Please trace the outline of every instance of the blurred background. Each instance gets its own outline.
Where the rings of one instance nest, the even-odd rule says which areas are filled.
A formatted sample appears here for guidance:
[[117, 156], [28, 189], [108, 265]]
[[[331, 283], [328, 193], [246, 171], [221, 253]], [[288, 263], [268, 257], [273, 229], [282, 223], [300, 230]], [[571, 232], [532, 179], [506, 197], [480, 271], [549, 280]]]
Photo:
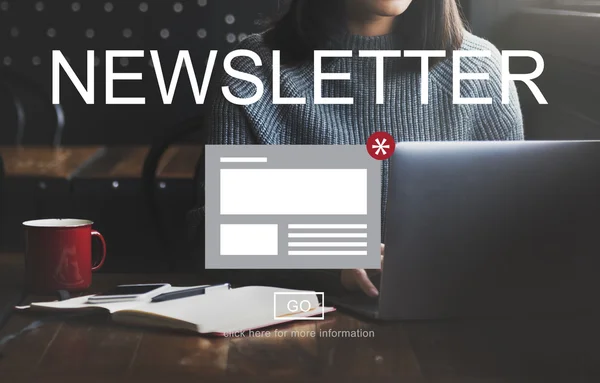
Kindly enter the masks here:
[[[0, 152], [5, 166], [0, 166], [0, 251], [23, 251], [22, 220], [44, 217], [68, 217], [93, 219], [96, 228], [104, 234], [109, 246], [109, 258], [105, 268], [112, 271], [182, 269], [190, 267], [193, 263], [186, 251], [185, 213], [194, 203], [193, 171], [202, 149], [197, 143], [203, 127], [199, 122], [204, 108], [195, 104], [186, 74], [182, 73], [173, 104], [163, 106], [148, 50], [159, 50], [164, 73], [171, 73], [179, 50], [190, 50], [199, 81], [204, 77], [204, 64], [211, 49], [218, 49], [217, 69], [227, 52], [248, 35], [262, 29], [256, 22], [274, 14], [279, 8], [279, 0], [148, 0], [144, 1], [66, 0], [0, 0]], [[524, 49], [539, 51], [546, 61], [545, 73], [536, 81], [550, 105], [538, 105], [527, 88], [520, 88], [525, 120], [526, 137], [531, 140], [600, 139], [600, 1], [568, 0], [460, 0], [472, 32], [493, 41], [500, 49]], [[96, 50], [96, 105], [86, 105], [73, 85], [62, 75], [60, 105], [51, 105], [51, 50], [61, 50], [85, 85], [86, 50]], [[105, 50], [145, 50], [145, 58], [115, 59], [115, 71], [142, 73], [145, 81], [118, 82], [114, 94], [123, 97], [146, 97], [146, 105], [105, 105]], [[512, 72], [531, 71], [532, 62], [525, 60], [513, 64]]]

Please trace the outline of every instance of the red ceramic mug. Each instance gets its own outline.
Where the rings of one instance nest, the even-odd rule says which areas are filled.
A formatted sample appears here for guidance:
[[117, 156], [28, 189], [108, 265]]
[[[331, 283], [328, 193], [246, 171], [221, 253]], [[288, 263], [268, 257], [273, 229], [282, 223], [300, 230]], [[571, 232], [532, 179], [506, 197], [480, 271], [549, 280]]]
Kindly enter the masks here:
[[[84, 290], [90, 287], [92, 279], [92, 272], [98, 270], [104, 263], [106, 256], [106, 245], [104, 239], [100, 233], [92, 229], [93, 222], [79, 219], [44, 219], [24, 222], [26, 234], [26, 252], [25, 257], [26, 285], [29, 291], [37, 293], [53, 293], [59, 290], [76, 291]], [[93, 265], [92, 260], [92, 237], [98, 238], [101, 245], [101, 258]]]

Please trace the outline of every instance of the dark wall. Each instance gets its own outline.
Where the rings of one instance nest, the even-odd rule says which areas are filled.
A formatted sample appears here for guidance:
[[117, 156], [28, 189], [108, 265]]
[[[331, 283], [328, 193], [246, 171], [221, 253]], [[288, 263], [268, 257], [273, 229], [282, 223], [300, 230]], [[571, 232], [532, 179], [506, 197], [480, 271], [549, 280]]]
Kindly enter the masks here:
[[[55, 138], [56, 122], [55, 111], [50, 103], [51, 83], [51, 50], [61, 50], [69, 60], [79, 78], [86, 84], [86, 50], [94, 50], [98, 60], [95, 73], [96, 105], [87, 105], [65, 75], [61, 75], [61, 103], [64, 111], [65, 125], [61, 141], [65, 144], [129, 144], [150, 143], [153, 137], [176, 123], [200, 112], [200, 107], [194, 102], [185, 71], [182, 72], [173, 105], [163, 105], [153, 68], [149, 64], [151, 50], [156, 49], [160, 53], [166, 80], [169, 83], [178, 50], [189, 50], [194, 61], [196, 74], [199, 82], [203, 79], [206, 60], [210, 49], [219, 49], [219, 57], [216, 68], [221, 67], [219, 61], [245, 35], [259, 30], [256, 21], [267, 15], [272, 15], [277, 8], [278, 0], [156, 0], [134, 1], [66, 0], [0, 0], [0, 112], [0, 144], [14, 144], [17, 139], [26, 144], [51, 144]], [[146, 105], [105, 105], [105, 50], [145, 50], [145, 58], [115, 59], [115, 71], [143, 73], [143, 81], [121, 82], [115, 85], [115, 95], [122, 97], [146, 97]]]
[[[567, 140], [600, 139], [600, 108], [598, 108], [600, 97], [600, 44], [595, 36], [600, 36], [600, 17], [561, 10], [527, 9], [513, 14], [497, 26], [494, 37], [501, 48], [531, 50], [539, 52], [545, 60], [545, 69], [543, 74], [536, 82], [547, 99], [549, 105], [541, 105], [536, 102], [528, 88], [520, 84], [520, 94], [525, 113], [526, 133], [528, 139], [541, 140]], [[517, 73], [529, 73], [533, 71], [533, 60], [527, 59], [515, 62], [510, 71]]]
[[[600, 43], [597, 38], [600, 34], [600, 3], [581, 0], [470, 0], [468, 12], [473, 32], [492, 41], [502, 50], [533, 50], [538, 52], [544, 57], [545, 67], [543, 75], [535, 81], [548, 101], [548, 105], [538, 105], [528, 87], [518, 84], [524, 114], [527, 139], [538, 140], [565, 140], [600, 139], [600, 110], [597, 105], [600, 98]], [[527, 73], [533, 70], [533, 60], [527, 59], [512, 61], [511, 72], [518, 73]]]

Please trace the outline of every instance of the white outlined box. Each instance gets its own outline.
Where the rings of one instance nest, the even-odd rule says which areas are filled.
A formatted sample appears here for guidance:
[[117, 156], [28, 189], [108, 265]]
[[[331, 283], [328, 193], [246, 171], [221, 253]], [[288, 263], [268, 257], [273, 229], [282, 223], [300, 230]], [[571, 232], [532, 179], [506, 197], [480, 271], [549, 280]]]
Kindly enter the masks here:
[[237, 256], [242, 255], [247, 256], [278, 255], [278, 224], [220, 224], [220, 254], [224, 256]]
[[333, 250], [329, 251], [318, 250], [314, 251], [310, 250], [302, 251], [290, 250], [292, 251], [288, 251], [288, 255], [293, 256], [329, 256], [333, 255], [342, 256], [367, 256], [369, 251], [361, 251], [339, 250]]
[[367, 242], [288, 242], [288, 247], [292, 248], [293, 247], [306, 248], [323, 247], [327, 248], [332, 247], [336, 247], [367, 248], [368, 244]]
[[[291, 317], [294, 320], [325, 320], [325, 307], [323, 306], [324, 302], [324, 292], [274, 292], [273, 307], [274, 320], [283, 320], [288, 321]], [[316, 294], [317, 296], [321, 295], [321, 305], [319, 306], [321, 310], [321, 316], [301, 317], [297, 317], [293, 314], [282, 316], [277, 316], [277, 295], [308, 295], [310, 294]], [[301, 315], [305, 313], [294, 313], [297, 315]]]
[[287, 229], [366, 229], [368, 228], [367, 224], [289, 224]]
[[315, 238], [330, 238], [328, 239], [335, 238], [337, 239], [342, 238], [367, 238], [367, 233], [288, 233], [288, 238], [310, 238], [308, 239]]
[[314, 215], [318, 216], [329, 215], [367, 215], [367, 169], [248, 169], [220, 169], [220, 215]]
[[220, 160], [221, 163], [266, 163], [268, 162], [268, 158], [264, 157], [221, 157]]

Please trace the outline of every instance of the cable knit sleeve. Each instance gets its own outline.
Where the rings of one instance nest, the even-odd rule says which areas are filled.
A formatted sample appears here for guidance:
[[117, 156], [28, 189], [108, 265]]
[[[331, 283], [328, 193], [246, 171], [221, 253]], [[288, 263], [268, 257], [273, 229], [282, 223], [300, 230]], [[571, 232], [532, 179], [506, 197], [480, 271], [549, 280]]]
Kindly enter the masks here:
[[489, 80], [469, 80], [461, 82], [461, 96], [467, 98], [492, 98], [492, 104], [472, 105], [474, 111], [472, 115], [474, 128], [473, 133], [473, 140], [524, 140], [523, 116], [515, 82], [511, 82], [509, 90], [509, 104], [502, 104], [502, 55], [493, 44], [481, 38], [470, 35], [463, 49], [467, 50], [490, 51], [492, 56], [488, 58], [480, 57], [463, 58], [461, 62], [461, 73], [489, 73]]
[[214, 100], [207, 121], [208, 134], [206, 142], [207, 145], [248, 145], [257, 143], [255, 138], [250, 128], [241, 106], [230, 103], [221, 93]]
[[483, 93], [482, 97], [491, 97], [494, 103], [490, 105], [475, 105], [474, 114], [475, 119], [474, 124], [475, 128], [474, 132], [476, 140], [524, 140], [524, 135], [523, 118], [519, 98], [515, 84], [511, 81], [510, 88], [510, 101], [507, 105], [502, 103], [502, 86], [501, 79], [490, 72], [490, 80], [487, 85], [483, 87]]

